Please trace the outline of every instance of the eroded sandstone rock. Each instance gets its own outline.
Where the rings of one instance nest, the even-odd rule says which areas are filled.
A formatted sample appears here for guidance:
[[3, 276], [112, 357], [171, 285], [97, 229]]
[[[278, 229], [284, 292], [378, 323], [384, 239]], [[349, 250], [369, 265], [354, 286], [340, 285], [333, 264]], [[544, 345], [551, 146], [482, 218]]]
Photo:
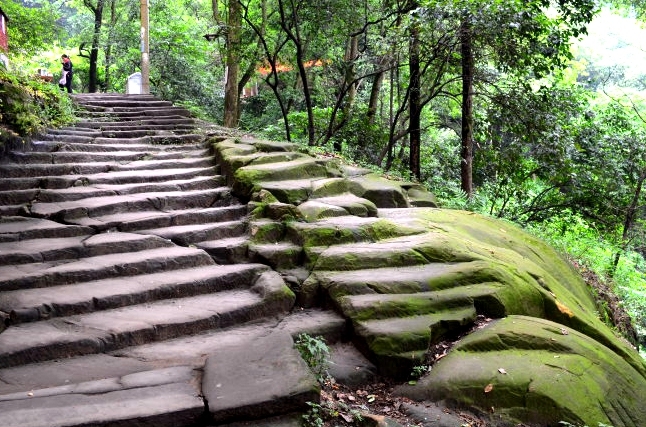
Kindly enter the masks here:
[[[272, 244], [286, 249], [282, 260], [274, 251], [272, 265], [280, 271], [306, 267], [310, 275], [295, 286], [299, 305], [331, 305], [351, 323], [354, 343], [385, 375], [406, 380], [414, 367], [424, 363], [429, 346], [471, 331], [417, 386], [400, 390], [402, 394], [421, 400], [446, 401], [491, 415], [492, 425], [506, 425], [518, 421], [533, 425], [554, 425], [563, 420], [574, 424], [636, 426], [646, 415], [635, 396], [646, 395], [646, 366], [635, 350], [616, 336], [597, 316], [594, 299], [581, 277], [550, 247], [511, 224], [468, 212], [432, 208], [434, 198], [415, 184], [391, 182], [356, 168], [349, 174], [332, 159], [308, 159], [296, 154], [288, 161], [293, 144], [256, 144], [251, 139], [240, 141], [227, 140], [214, 144], [217, 157], [234, 176], [233, 187], [240, 197], [254, 198], [256, 219], [266, 218], [276, 201], [296, 207], [291, 215], [271, 215], [285, 233]], [[474, 329], [477, 318], [500, 319], [481, 329]], [[301, 247], [300, 258], [293, 255]], [[268, 244], [259, 237], [257, 244]]]

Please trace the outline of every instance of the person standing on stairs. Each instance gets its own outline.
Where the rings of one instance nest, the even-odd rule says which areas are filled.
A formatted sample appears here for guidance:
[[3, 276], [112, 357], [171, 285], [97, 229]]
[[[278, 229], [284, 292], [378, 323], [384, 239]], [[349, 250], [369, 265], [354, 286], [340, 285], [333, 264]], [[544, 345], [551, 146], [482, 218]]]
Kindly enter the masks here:
[[72, 93], [73, 65], [68, 55], [64, 54], [61, 56], [62, 68], [62, 74], [61, 78], [59, 82], [59, 86], [61, 89], [66, 88], [68, 93]]

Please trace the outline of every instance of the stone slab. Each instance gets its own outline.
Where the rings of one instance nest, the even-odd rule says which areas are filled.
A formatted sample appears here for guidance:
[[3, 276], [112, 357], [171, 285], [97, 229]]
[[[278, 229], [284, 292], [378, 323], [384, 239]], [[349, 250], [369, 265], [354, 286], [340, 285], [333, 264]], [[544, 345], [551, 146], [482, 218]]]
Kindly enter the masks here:
[[37, 238], [57, 238], [78, 236], [94, 234], [94, 231], [89, 227], [85, 227], [73, 225], [64, 225], [47, 219], [5, 216], [0, 218], [0, 241], [14, 241]]
[[3, 427], [61, 427], [110, 425], [111, 426], [127, 426], [131, 425], [156, 427], [189, 425], [196, 422], [204, 412], [204, 404], [200, 397], [195, 372], [189, 367], [176, 367], [167, 369], [131, 374], [127, 376], [33, 391], [11, 395], [0, 396], [0, 410]]
[[[211, 293], [234, 288], [243, 288], [252, 286], [258, 274], [267, 267], [256, 264], [238, 264], [236, 265], [213, 265], [141, 275], [134, 280], [130, 277], [119, 277], [48, 288], [28, 289], [4, 292], [0, 293], [0, 309], [12, 315], [12, 322], [22, 322], [90, 312], [155, 301], [167, 298], [176, 298]], [[23, 312], [34, 312], [35, 319], [23, 319], [18, 316]]]
[[173, 270], [214, 264], [212, 260], [203, 250], [173, 246], [139, 251], [130, 253], [126, 256], [122, 254], [109, 254], [70, 260], [0, 266], [0, 290], [4, 291], [61, 285], [128, 275], [133, 275], [156, 272], [162, 269]]
[[235, 324], [257, 319], [272, 312], [281, 301], [266, 302], [255, 292], [237, 290], [220, 292], [216, 295], [203, 295], [172, 300], [167, 300], [64, 318], [12, 326], [0, 334], [0, 367], [7, 367], [82, 354], [94, 354], [143, 343], [197, 333], [205, 330], [228, 327]]
[[263, 418], [271, 416], [307, 410], [307, 401], [319, 401], [319, 386], [316, 379], [296, 350], [291, 336], [284, 332], [276, 332], [258, 339], [242, 342], [235, 346], [212, 354], [206, 361], [202, 386], [202, 391], [208, 404], [209, 411], [214, 422], [219, 423]]

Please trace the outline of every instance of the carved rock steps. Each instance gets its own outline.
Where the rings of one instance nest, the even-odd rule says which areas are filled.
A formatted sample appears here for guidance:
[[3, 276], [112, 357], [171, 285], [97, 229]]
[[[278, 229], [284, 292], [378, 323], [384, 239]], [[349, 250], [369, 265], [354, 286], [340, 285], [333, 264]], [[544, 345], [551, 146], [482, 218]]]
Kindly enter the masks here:
[[[294, 354], [292, 337], [303, 331], [338, 339], [344, 333], [346, 322], [334, 314], [309, 310], [287, 317], [296, 299], [280, 275], [265, 265], [249, 263], [247, 255], [247, 208], [233, 197], [187, 111], [149, 96], [73, 95], [84, 118], [72, 127], [47, 132], [28, 152], [13, 152], [0, 163], [0, 327], [0, 407], [4, 425], [38, 426], [67, 425], [187, 425], [236, 418], [259, 417], [306, 409], [305, 400], [317, 399], [316, 382], [304, 364], [289, 364], [291, 372], [276, 372], [271, 354]], [[252, 391], [254, 384], [227, 383], [227, 387], [243, 387], [240, 397], [208, 412], [201, 394], [202, 369], [211, 354], [217, 351], [219, 360], [230, 360], [231, 351], [245, 352], [249, 342], [277, 330], [284, 331], [281, 340], [269, 339], [255, 346], [259, 372], [277, 384], [287, 375], [295, 379], [283, 387], [272, 389], [275, 398], [258, 403]]]

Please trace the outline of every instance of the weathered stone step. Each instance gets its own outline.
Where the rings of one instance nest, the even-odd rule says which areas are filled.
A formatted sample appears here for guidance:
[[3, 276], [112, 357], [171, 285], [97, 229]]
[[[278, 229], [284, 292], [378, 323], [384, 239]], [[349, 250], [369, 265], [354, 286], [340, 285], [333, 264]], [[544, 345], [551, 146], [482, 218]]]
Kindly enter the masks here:
[[89, 119], [99, 121], [120, 121], [136, 120], [141, 118], [154, 117], [172, 117], [179, 116], [190, 117], [191, 115], [189, 111], [181, 107], [175, 107], [157, 108], [130, 110], [120, 108], [116, 111], [112, 111], [106, 112], [104, 107], [90, 107], [79, 113], [79, 116]]
[[161, 160], [191, 158], [205, 158], [208, 154], [208, 150], [204, 149], [199, 150], [185, 151], [161, 151], [157, 150], [143, 151], [126, 150], [109, 152], [91, 151], [86, 152], [68, 151], [40, 152], [12, 152], [7, 157], [15, 163], [28, 165], [41, 163], [50, 164], [85, 163], [94, 162], [129, 162], [145, 160]]
[[175, 137], [177, 140], [181, 135], [190, 134], [194, 131], [194, 126], [174, 127], [172, 129], [172, 133], [169, 129], [143, 126], [131, 129], [119, 130], [106, 130], [100, 131], [99, 135], [95, 137], [124, 138], [135, 138], [149, 136], [151, 137], [156, 136], [160, 136]]
[[224, 238], [216, 240], [204, 241], [195, 243], [194, 246], [207, 252], [217, 263], [222, 264], [240, 263], [249, 262], [248, 249], [249, 243], [249, 239], [246, 235], [234, 237]]
[[74, 225], [67, 225], [44, 219], [24, 217], [20, 216], [0, 216], [0, 242], [17, 242], [31, 239], [50, 238], [64, 238], [76, 236], [85, 236], [94, 234], [94, 230], [90, 227]]
[[173, 299], [74, 316], [12, 326], [8, 327], [0, 336], [0, 368], [8, 367], [77, 355], [109, 352], [120, 348], [189, 335], [212, 329], [224, 328], [269, 316], [287, 313], [293, 306], [294, 296], [277, 273], [269, 271], [262, 273], [250, 290], [234, 290], [190, 297]]
[[260, 320], [222, 329], [212, 329], [193, 335], [128, 347], [105, 353], [74, 356], [67, 358], [23, 365], [0, 369], [0, 396], [10, 394], [26, 393], [32, 391], [37, 394], [36, 390], [110, 378], [157, 369], [161, 366], [174, 366], [185, 365], [202, 370], [207, 355], [224, 351], [229, 347], [239, 345], [242, 341], [253, 340], [267, 335], [273, 331], [285, 331], [295, 338], [302, 333], [324, 338], [329, 345], [347, 339], [347, 321], [332, 311], [314, 310], [297, 310], [282, 317], [282, 313]]
[[69, 131], [91, 129], [100, 129], [104, 130], [109, 129], [115, 129], [126, 128], [132, 126], [165, 126], [172, 129], [174, 125], [188, 125], [195, 126], [195, 122], [192, 118], [188, 118], [184, 116], [178, 115], [176, 116], [165, 116], [161, 118], [156, 117], [152, 118], [148, 117], [134, 120], [129, 120], [126, 122], [101, 122], [85, 120], [75, 122], [73, 126], [61, 128], [57, 131], [61, 133]]
[[340, 298], [339, 303], [341, 311], [347, 317], [357, 321], [363, 321], [371, 319], [383, 319], [435, 313], [461, 307], [475, 307], [478, 312], [489, 317], [501, 318], [506, 315], [504, 304], [498, 300], [496, 293], [502, 290], [503, 286], [490, 283], [476, 285], [462, 286], [444, 290], [411, 294], [374, 294], [350, 295]]
[[124, 195], [109, 196], [90, 198], [74, 201], [55, 203], [34, 203], [31, 207], [31, 215], [48, 218], [50, 217], [72, 223], [76, 218], [89, 218], [124, 212], [160, 210], [164, 211], [182, 209], [215, 207], [223, 205], [231, 193], [227, 187], [221, 187], [207, 190], [139, 193]]
[[73, 100], [77, 101], [82, 104], [84, 104], [93, 100], [100, 99], [105, 101], [112, 100], [133, 100], [142, 101], [153, 100], [157, 100], [158, 98], [151, 94], [127, 94], [119, 93], [113, 92], [115, 93], [75, 93], [70, 95]]
[[259, 339], [245, 341], [233, 347], [228, 348], [226, 352], [217, 352], [208, 358], [205, 365], [202, 389], [212, 419], [216, 424], [262, 418], [294, 412], [305, 412], [309, 409], [308, 402], [315, 402], [319, 400], [319, 385], [315, 377], [294, 347], [292, 337], [284, 332], [276, 332]]
[[[104, 184], [92, 185], [49, 190], [51, 189], [23, 191], [25, 194], [22, 199], [22, 202], [36, 202], [47, 203], [73, 201], [88, 198], [122, 195], [150, 192], [166, 192], [206, 190], [223, 185], [224, 178], [220, 176], [210, 177], [207, 176], [184, 180], [177, 180], [154, 183], [118, 184]], [[12, 196], [17, 196], [22, 192], [2, 192], [0, 195], [0, 203], [2, 203], [5, 195]], [[26, 198], [30, 193], [37, 192], [34, 197]], [[17, 201], [15, 197], [10, 200]]]
[[109, 215], [94, 217], [90, 219], [86, 219], [82, 218], [77, 221], [79, 225], [86, 224], [103, 229], [117, 229], [123, 232], [136, 232], [140, 230], [191, 224], [199, 224], [239, 220], [246, 216], [247, 206], [235, 203], [229, 206], [198, 209], [169, 210], [165, 211], [142, 211], [126, 212]]
[[15, 216], [28, 215], [28, 210], [24, 204], [20, 204], [18, 205], [0, 205], [0, 216], [4, 217], [5, 216]]
[[144, 234], [149, 234], [162, 237], [182, 246], [194, 245], [199, 242], [217, 240], [223, 238], [227, 238], [241, 236], [246, 230], [246, 221], [227, 221], [225, 222], [171, 226], [153, 229], [149, 229], [139, 230], [138, 232]]
[[[202, 425], [212, 425], [221, 417], [258, 400], [264, 394], [272, 394], [272, 398], [261, 405], [255, 405], [253, 413], [260, 417], [294, 411], [305, 411], [303, 389], [305, 384], [311, 384], [310, 393], [318, 389], [310, 374], [294, 352], [293, 343], [287, 336], [295, 338], [301, 333], [324, 337], [329, 345], [339, 341], [346, 333], [345, 320], [329, 311], [305, 310], [288, 315], [283, 319], [249, 323], [231, 328], [208, 331], [196, 335], [120, 349], [108, 354], [94, 354], [0, 369], [0, 407], [3, 412], [3, 421], [9, 425], [18, 418], [22, 421], [29, 419], [34, 426], [55, 426], [72, 419], [68, 414], [82, 413], [75, 404], [90, 404], [94, 410], [84, 416], [82, 425], [101, 425], [118, 420], [124, 425], [147, 425], [147, 411], [154, 412], [164, 407], [148, 401], [150, 387], [155, 387], [158, 402], [167, 405], [168, 417], [159, 419], [155, 425], [196, 426], [195, 421], [176, 418], [175, 408], [184, 401], [183, 394], [171, 393], [167, 389], [158, 386], [190, 383], [196, 387], [190, 396], [203, 396], [206, 391], [227, 391], [224, 404], [216, 404], [218, 397], [211, 401], [214, 411], [213, 418], [202, 401]], [[208, 359], [210, 374], [219, 377], [218, 370], [223, 370], [222, 380], [210, 384], [199, 375]], [[254, 360], [253, 366], [246, 365], [232, 370], [232, 363]], [[130, 400], [143, 406], [133, 415]], [[115, 399], [117, 391], [124, 392], [123, 399]], [[101, 396], [104, 400], [88, 401], [84, 399]], [[228, 364], [220, 366], [216, 358], [224, 359]], [[317, 401], [318, 395], [311, 395], [308, 400]], [[306, 381], [290, 381], [299, 377]], [[259, 384], [263, 393], [256, 393]]]
[[288, 242], [265, 243], [263, 244], [251, 243], [248, 246], [248, 255], [249, 259], [255, 262], [260, 262], [266, 264], [279, 271], [294, 268], [301, 265], [304, 258], [304, 252], [302, 247]]
[[6, 208], [12, 205], [21, 205], [26, 204], [37, 198], [40, 191], [38, 188], [33, 189], [21, 190], [16, 190], [0, 191], [0, 205], [5, 208]]
[[168, 133], [181, 134], [191, 133], [195, 129], [195, 125], [184, 124], [168, 125], [143, 125], [130, 124], [129, 123], [113, 127], [103, 126], [99, 128], [74, 128], [74, 130], [65, 131], [57, 130], [50, 130], [44, 135], [48, 136], [44, 139], [60, 139], [60, 137], [72, 136], [97, 138], [106, 137], [131, 138]]
[[[490, 263], [478, 260], [466, 263], [432, 263], [394, 268], [390, 267], [344, 271], [320, 271], [315, 273], [316, 279], [331, 297], [335, 299], [348, 295], [368, 294], [373, 295], [402, 294], [410, 294], [420, 292], [437, 291], [488, 283], [502, 282], [501, 273], [492, 267]], [[366, 276], [375, 279], [367, 281]]]
[[416, 235], [387, 239], [372, 243], [347, 244], [332, 246], [322, 251], [316, 260], [316, 270], [330, 271], [351, 270], [357, 270], [377, 268], [387, 265], [394, 267], [401, 267], [419, 265], [431, 263], [458, 262], [470, 262], [478, 259], [477, 255], [469, 251], [466, 246], [462, 251], [455, 250], [450, 252], [446, 251], [447, 237], [440, 233], [427, 233], [423, 235]]
[[0, 296], [0, 310], [10, 314], [11, 324], [42, 320], [122, 307], [130, 305], [143, 304], [165, 299], [180, 298], [235, 289], [242, 289], [252, 287], [260, 273], [267, 270], [267, 266], [256, 264], [238, 264], [199, 267], [133, 276], [119, 277], [48, 288], [29, 289], [3, 292]]
[[58, 129], [48, 129], [44, 132], [39, 135], [39, 137], [45, 140], [49, 141], [60, 140], [63, 138], [72, 140], [77, 139], [87, 140], [91, 140], [95, 138], [103, 136], [101, 131], [97, 129], [79, 129], [74, 128], [65, 131]]
[[0, 203], [5, 205], [27, 203], [46, 203], [72, 201], [87, 198], [131, 194], [147, 192], [164, 192], [205, 190], [224, 185], [224, 176], [199, 176], [195, 178], [160, 182], [125, 184], [100, 184], [92, 185], [86, 181], [84, 186], [74, 186], [78, 180], [68, 180], [69, 188], [49, 189], [33, 188], [21, 190], [0, 191]]
[[359, 348], [363, 350], [364, 354], [371, 354], [373, 363], [379, 368], [379, 372], [386, 374], [390, 377], [402, 380], [409, 378], [413, 367], [423, 364], [429, 345], [437, 343], [448, 337], [455, 338], [475, 323], [477, 315], [474, 306], [464, 306], [463, 308], [455, 307], [449, 308], [443, 312], [405, 317], [353, 322], [354, 331], [356, 335], [355, 342]]
[[[35, 191], [35, 189], [63, 189], [76, 186], [129, 184], [162, 182], [170, 180], [191, 179], [199, 177], [213, 176], [217, 183], [220, 179], [217, 166], [208, 166], [210, 167], [171, 169], [165, 169], [141, 171], [109, 171], [86, 174], [75, 174], [60, 176], [43, 176], [8, 178], [0, 179], [0, 191], [15, 191], [24, 190]], [[13, 200], [11, 194], [6, 194], [7, 200]]]
[[160, 100], [156, 98], [143, 99], [121, 98], [104, 99], [96, 98], [92, 99], [88, 98], [83, 101], [83, 109], [97, 108], [96, 107], [108, 109], [126, 108], [129, 110], [135, 110], [138, 108], [144, 108], [142, 109], [165, 107], [173, 107], [172, 102]]
[[54, 152], [101, 152], [124, 151], [149, 151], [153, 152], [162, 151], [172, 151], [183, 152], [187, 151], [200, 150], [205, 148], [204, 144], [197, 143], [195, 144], [189, 144], [173, 145], [169, 144], [161, 145], [154, 145], [147, 143], [143, 143], [131, 142], [134, 140], [128, 139], [126, 143], [69, 143], [63, 143], [56, 141], [47, 141], [45, 140], [32, 142], [33, 151]]
[[118, 253], [81, 258], [76, 260], [63, 260], [48, 262], [0, 266], [0, 291], [47, 287], [122, 276], [157, 272], [161, 269], [171, 270], [201, 266], [213, 264], [213, 260], [203, 251], [197, 249], [171, 246], [129, 253], [127, 256]]
[[100, 144], [113, 142], [118, 143], [144, 143], [168, 145], [177, 144], [194, 143], [203, 141], [204, 137], [198, 134], [194, 134], [189, 131], [179, 134], [174, 133], [170, 131], [159, 131], [158, 133], [133, 136], [123, 135], [119, 137], [115, 135], [105, 136], [92, 136], [82, 135], [60, 134], [62, 135], [48, 133], [41, 135], [41, 139], [69, 143], [96, 143]]
[[51, 176], [73, 174], [93, 174], [105, 172], [122, 171], [139, 171], [151, 169], [174, 169], [179, 167], [192, 168], [202, 168], [213, 166], [213, 160], [209, 158], [184, 158], [180, 159], [158, 160], [139, 160], [128, 162], [123, 164], [108, 162], [75, 163], [65, 164], [37, 164], [26, 167], [24, 165], [12, 164], [4, 165], [0, 170], [0, 178], [33, 177]]
[[197, 425], [204, 412], [204, 403], [201, 397], [199, 383], [201, 375], [192, 368], [187, 366], [166, 368], [131, 374], [121, 377], [76, 384], [12, 395], [0, 396], [0, 410], [3, 427], [61, 427], [121, 425], [135, 425], [145, 427], [171, 427]]
[[51, 262], [118, 253], [133, 252], [156, 248], [174, 246], [169, 241], [153, 236], [148, 236], [131, 233], [112, 232], [92, 235], [83, 235], [71, 237], [45, 238], [6, 242], [0, 243], [0, 266], [45, 262]]
[[428, 232], [424, 227], [414, 227], [394, 226], [392, 222], [382, 218], [368, 217], [362, 217], [350, 215], [326, 218], [312, 223], [296, 221], [287, 224], [286, 229], [287, 238], [300, 245], [308, 247], [337, 245], [346, 243], [373, 242], [391, 237], [411, 236]]
[[[195, 128], [194, 124], [179, 123], [176, 125], [171, 124], [163, 125], [153, 125], [139, 124], [127, 122], [105, 122], [105, 125], [92, 127], [83, 127], [77, 126], [69, 128], [53, 129], [48, 129], [44, 139], [60, 139], [67, 136], [76, 137], [96, 138], [107, 137], [114, 131], [139, 130], [161, 130], [166, 131], [181, 130], [191, 130]], [[176, 119], [169, 120], [189, 120], [191, 119]]]

